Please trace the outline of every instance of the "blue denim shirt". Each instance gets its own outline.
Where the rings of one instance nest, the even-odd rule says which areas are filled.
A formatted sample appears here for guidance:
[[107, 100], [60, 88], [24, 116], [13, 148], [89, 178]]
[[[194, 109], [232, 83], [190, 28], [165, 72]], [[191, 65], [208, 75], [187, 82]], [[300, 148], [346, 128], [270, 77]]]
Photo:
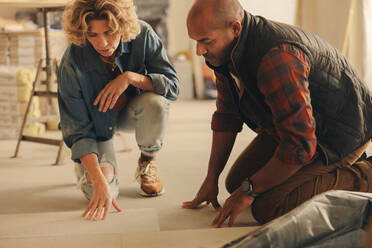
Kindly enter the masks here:
[[[97, 141], [104, 141], [112, 138], [114, 131], [114, 110], [109, 110], [106, 112], [98, 112], [98, 106], [92, 105], [95, 99], [104, 86], [112, 80], [112, 75], [106, 68], [100, 59], [98, 54], [88, 41], [85, 46], [81, 47], [71, 44], [65, 52], [58, 70], [58, 99], [60, 114], [60, 125], [65, 143], [72, 150], [72, 160], [77, 161], [83, 156], [90, 153], [94, 153], [98, 154], [97, 147]], [[154, 92], [170, 100], [176, 100], [179, 94], [179, 84], [176, 72], [170, 63], [161, 41], [151, 27], [143, 21], [139, 21], [141, 31], [134, 41], [126, 43], [120, 41], [116, 59], [116, 63], [121, 72], [127, 71], [131, 71], [148, 76], [152, 81], [154, 88]]]

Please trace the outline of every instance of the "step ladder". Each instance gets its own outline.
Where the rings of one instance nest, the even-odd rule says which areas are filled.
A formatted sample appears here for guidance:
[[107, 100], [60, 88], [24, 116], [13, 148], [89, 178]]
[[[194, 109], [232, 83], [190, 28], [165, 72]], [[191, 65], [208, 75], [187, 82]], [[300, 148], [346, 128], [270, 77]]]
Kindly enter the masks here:
[[[40, 84], [49, 84], [48, 80], [40, 82], [40, 75], [41, 71], [47, 70], [47, 67], [42, 67], [43, 59], [39, 61], [36, 74], [35, 79], [32, 86], [31, 96], [28, 102], [25, 114], [22, 123], [20, 130], [15, 152], [13, 158], [17, 158], [19, 150], [21, 141], [35, 142], [44, 144], [57, 146], [59, 147], [56, 160], [54, 165], [60, 165], [63, 163], [61, 154], [63, 149], [64, 143], [62, 139], [55, 139], [40, 137], [28, 136], [23, 134], [28, 118], [32, 102], [34, 97], [44, 97], [48, 98], [48, 104], [51, 104], [51, 98], [57, 98], [57, 92], [51, 91], [49, 86], [47, 90], [39, 91], [37, 89]], [[57, 68], [57, 63], [55, 60], [54, 65], [56, 71]], [[48, 118], [48, 116], [45, 117]]]
[[[36, 137], [23, 135], [24, 128], [27, 122], [28, 116], [32, 102], [34, 96], [48, 98], [48, 105], [51, 106], [52, 98], [57, 98], [57, 92], [53, 92], [51, 87], [52, 81], [52, 74], [57, 72], [58, 66], [56, 60], [53, 61], [53, 69], [50, 57], [49, 35], [48, 28], [48, 20], [47, 16], [48, 12], [63, 10], [63, 7], [52, 7], [48, 8], [42, 8], [39, 10], [43, 13], [44, 31], [44, 35], [46, 58], [39, 61], [35, 78], [32, 88], [31, 96], [28, 103], [19, 134], [18, 140], [15, 152], [13, 158], [17, 158], [21, 141], [33, 142], [51, 145], [57, 146], [59, 147], [56, 160], [54, 165], [59, 165], [63, 163], [62, 158], [62, 152], [64, 145], [63, 139], [53, 139], [40, 137]], [[46, 80], [41, 83], [39, 79], [42, 71], [46, 71]], [[37, 88], [40, 83], [47, 86], [47, 91], [38, 91]], [[42, 66], [44, 59], [45, 61], [45, 67]]]

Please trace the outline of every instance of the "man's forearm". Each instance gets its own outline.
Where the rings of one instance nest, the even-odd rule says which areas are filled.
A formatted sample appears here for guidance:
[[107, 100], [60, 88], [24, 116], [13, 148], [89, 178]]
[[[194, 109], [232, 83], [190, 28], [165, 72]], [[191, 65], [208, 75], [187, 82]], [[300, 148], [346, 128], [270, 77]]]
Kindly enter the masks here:
[[207, 177], [213, 178], [217, 179], [223, 170], [228, 159], [231, 153], [235, 140], [237, 133], [235, 132], [219, 132], [213, 131], [213, 138], [209, 164]]
[[302, 168], [300, 165], [295, 165], [285, 164], [278, 160], [274, 155], [270, 160], [265, 166], [249, 178], [252, 183], [254, 192], [261, 193], [266, 191], [282, 183], [295, 174], [298, 170]]

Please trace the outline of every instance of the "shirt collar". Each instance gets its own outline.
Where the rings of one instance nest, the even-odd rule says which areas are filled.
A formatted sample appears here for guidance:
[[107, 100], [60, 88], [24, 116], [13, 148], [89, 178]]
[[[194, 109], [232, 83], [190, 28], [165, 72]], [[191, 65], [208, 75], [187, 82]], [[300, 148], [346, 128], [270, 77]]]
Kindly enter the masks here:
[[[104, 66], [102, 66], [102, 63], [99, 57], [99, 55], [92, 45], [88, 42], [87, 42], [85, 46], [82, 47], [83, 51], [83, 53], [84, 61], [88, 61], [90, 62], [85, 64], [85, 69], [86, 71], [95, 70], [104, 72], [105, 70]], [[118, 48], [118, 52], [116, 56], [118, 58], [125, 54], [129, 53], [130, 51], [129, 44], [120, 40]]]
[[118, 47], [118, 52], [117, 57], [119, 57], [125, 53], [129, 53], [129, 46], [127, 42], [123, 42], [122, 39], [121, 40]]
[[241, 33], [235, 45], [232, 50], [230, 57], [230, 63], [233, 62], [238, 64], [239, 65], [241, 64], [239, 63], [244, 55], [244, 50], [246, 49], [246, 45], [249, 33], [249, 29], [248, 27], [251, 20], [251, 18], [250, 14], [246, 11], [244, 11], [244, 18], [242, 24], [242, 28]]

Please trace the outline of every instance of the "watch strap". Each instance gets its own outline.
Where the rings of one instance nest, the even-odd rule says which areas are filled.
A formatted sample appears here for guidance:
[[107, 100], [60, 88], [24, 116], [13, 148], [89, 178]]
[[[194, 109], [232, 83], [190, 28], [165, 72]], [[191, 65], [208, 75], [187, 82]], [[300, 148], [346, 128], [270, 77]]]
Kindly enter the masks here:
[[250, 180], [248, 179], [250, 178], [245, 178], [242, 184], [243, 188], [242, 188], [244, 193], [251, 196], [255, 198], [259, 196], [259, 194], [254, 192], [253, 190], [253, 186]]

